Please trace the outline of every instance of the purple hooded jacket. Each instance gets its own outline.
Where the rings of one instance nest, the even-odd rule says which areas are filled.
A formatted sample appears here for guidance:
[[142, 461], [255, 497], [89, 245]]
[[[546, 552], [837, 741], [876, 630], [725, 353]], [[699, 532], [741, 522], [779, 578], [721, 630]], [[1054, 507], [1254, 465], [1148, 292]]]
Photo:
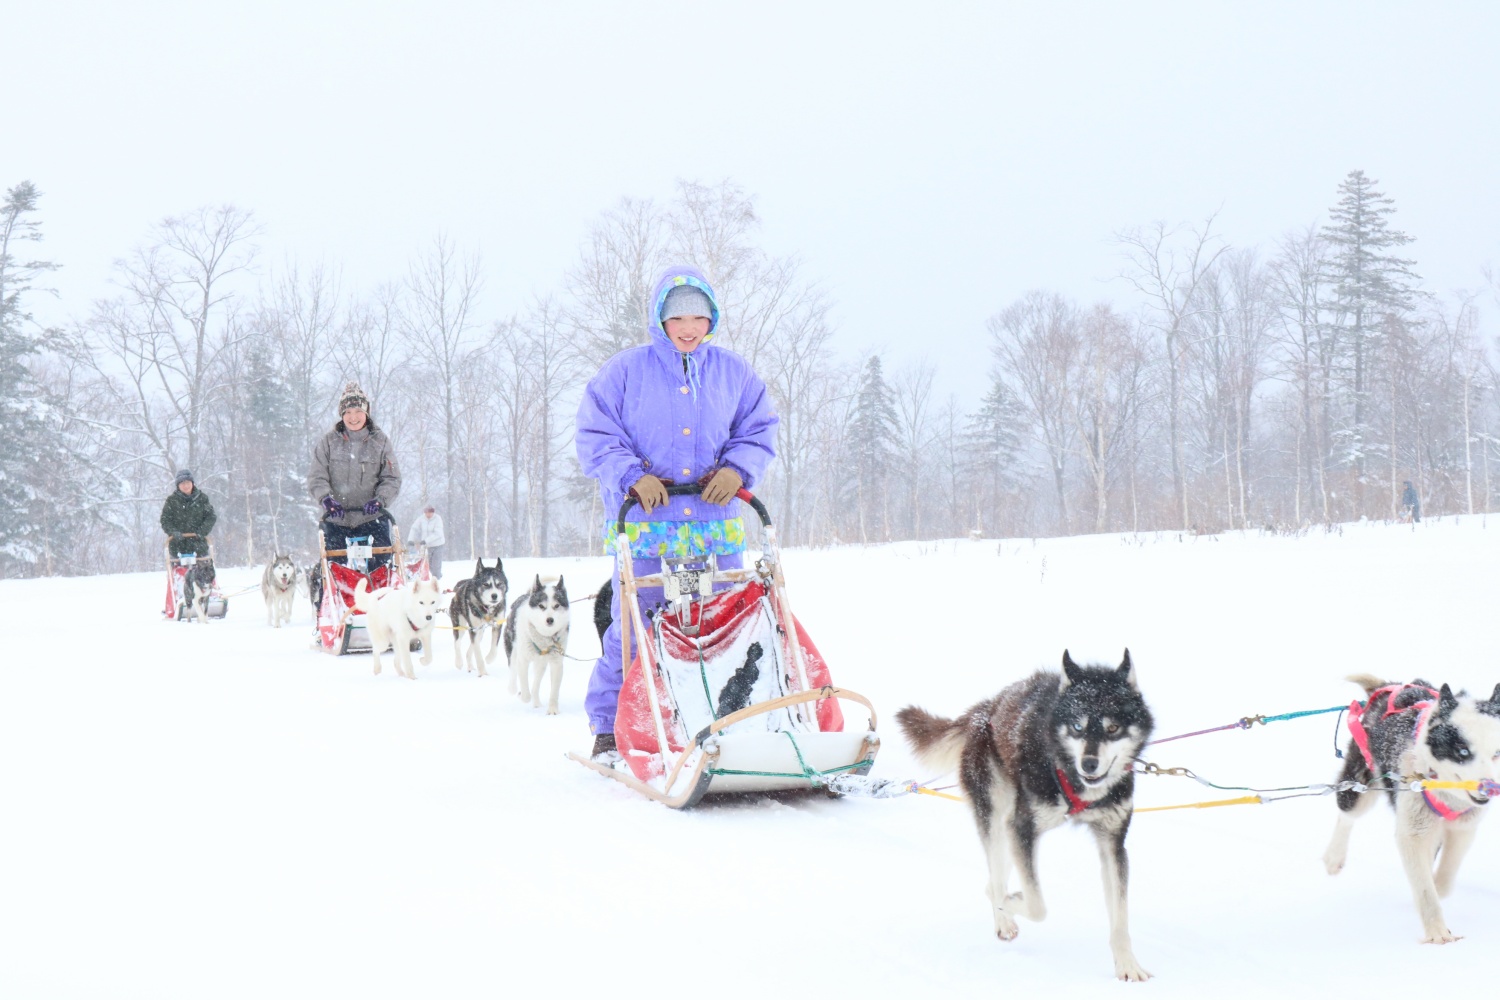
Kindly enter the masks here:
[[[773, 457], [777, 421], [766, 386], [741, 356], [710, 342], [720, 323], [717, 300], [702, 273], [687, 266], [664, 271], [651, 295], [651, 342], [620, 352], [606, 362], [587, 386], [578, 410], [575, 440], [578, 458], [585, 474], [599, 480], [606, 516], [613, 519], [631, 487], [647, 472], [669, 483], [691, 483], [724, 466], [732, 467], [752, 489]], [[714, 306], [709, 334], [691, 354], [681, 354], [668, 338], [658, 316], [667, 292], [676, 284], [690, 284], [706, 292]], [[714, 521], [737, 515], [737, 502], [710, 506], [697, 497], [678, 497], [647, 514], [637, 505], [628, 520], [677, 521]]]

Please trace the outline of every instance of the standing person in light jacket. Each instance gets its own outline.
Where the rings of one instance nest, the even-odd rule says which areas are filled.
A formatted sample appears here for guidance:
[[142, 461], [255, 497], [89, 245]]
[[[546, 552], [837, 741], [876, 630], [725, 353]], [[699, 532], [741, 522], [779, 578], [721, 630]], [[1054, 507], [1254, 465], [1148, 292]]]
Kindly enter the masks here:
[[[340, 422], [315, 445], [307, 481], [310, 496], [324, 508], [322, 528], [328, 550], [345, 549], [348, 539], [370, 536], [372, 546], [391, 545], [389, 505], [400, 494], [401, 478], [390, 440], [370, 419], [370, 399], [355, 381], [346, 382], [339, 401]], [[389, 564], [390, 555], [375, 556], [371, 566]]]
[[[710, 343], [720, 324], [720, 311], [712, 289], [699, 270], [676, 266], [660, 276], [650, 300], [650, 341], [611, 357], [588, 384], [578, 410], [575, 442], [584, 474], [598, 479], [606, 516], [605, 537], [609, 547], [617, 546], [615, 515], [628, 493], [639, 501], [627, 517], [626, 539], [637, 576], [659, 571], [661, 556], [716, 555], [720, 569], [739, 568], [745, 546], [744, 522], [734, 511], [736, 490], [756, 485], [774, 456], [777, 419], [764, 383], [741, 356]], [[612, 603], [613, 622], [603, 637], [603, 652], [590, 679], [585, 704], [598, 760], [618, 759], [613, 732], [623, 671], [620, 635], [620, 586], [617, 578]], [[704, 482], [703, 495], [668, 498], [666, 484]], [[650, 608], [662, 602], [662, 588], [639, 590], [640, 607]]]
[[424, 546], [429, 568], [432, 574], [437, 577], [441, 576], [442, 551], [445, 544], [445, 537], [443, 521], [440, 515], [436, 513], [434, 506], [429, 504], [425, 507], [423, 515], [416, 519], [405, 541], [412, 546], [420, 544]]

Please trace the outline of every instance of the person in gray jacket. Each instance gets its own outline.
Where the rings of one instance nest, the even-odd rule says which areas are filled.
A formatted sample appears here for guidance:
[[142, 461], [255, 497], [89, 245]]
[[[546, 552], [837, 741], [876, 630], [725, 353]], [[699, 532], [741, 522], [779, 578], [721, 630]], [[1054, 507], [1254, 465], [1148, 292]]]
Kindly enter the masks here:
[[[391, 517], [387, 509], [400, 492], [401, 477], [390, 440], [370, 419], [370, 399], [355, 381], [346, 382], [339, 400], [340, 421], [315, 445], [307, 481], [310, 496], [324, 508], [322, 528], [328, 550], [344, 549], [350, 539], [370, 539], [371, 546], [391, 545]], [[376, 556], [371, 566], [390, 563], [390, 555]]]

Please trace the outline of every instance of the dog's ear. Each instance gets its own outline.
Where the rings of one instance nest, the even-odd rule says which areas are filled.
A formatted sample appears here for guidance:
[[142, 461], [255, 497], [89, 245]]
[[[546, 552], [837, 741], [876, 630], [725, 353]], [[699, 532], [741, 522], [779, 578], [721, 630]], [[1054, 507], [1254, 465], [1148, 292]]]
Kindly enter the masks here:
[[1128, 647], [1124, 651], [1123, 659], [1120, 665], [1117, 669], [1117, 673], [1124, 679], [1133, 690], [1138, 690], [1138, 686], [1136, 676]]
[[535, 577], [532, 590], [535, 592], [539, 592], [543, 589], [543, 585], [538, 574]]
[[1492, 705], [1500, 706], [1500, 683], [1497, 683], [1493, 692], [1489, 700]]
[[476, 562], [475, 576], [477, 576], [485, 569], [483, 559], [479, 558]]
[[1069, 651], [1065, 648], [1062, 659], [1062, 664], [1064, 675], [1064, 681], [1061, 689], [1065, 690], [1069, 686], [1082, 678], [1081, 670], [1071, 658]]
[[1457, 708], [1459, 703], [1457, 699], [1454, 695], [1449, 684], [1444, 683], [1441, 688], [1439, 694], [1438, 715], [1447, 715]]
[[495, 569], [500, 575], [502, 587], [508, 588], [508, 581], [503, 570], [503, 560], [498, 556]]

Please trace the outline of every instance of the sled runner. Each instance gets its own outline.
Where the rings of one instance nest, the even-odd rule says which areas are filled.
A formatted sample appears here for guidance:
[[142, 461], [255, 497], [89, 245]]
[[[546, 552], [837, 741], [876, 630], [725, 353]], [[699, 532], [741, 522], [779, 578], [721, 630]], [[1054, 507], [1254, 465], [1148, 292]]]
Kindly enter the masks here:
[[[194, 617], [191, 594], [187, 592], [186, 582], [189, 572], [198, 564], [199, 556], [195, 554], [186, 554], [174, 557], [171, 553], [171, 539], [165, 543], [167, 578], [167, 586], [163, 618], [181, 621]], [[212, 619], [226, 617], [228, 604], [215, 578], [205, 605], [205, 617]], [[209, 554], [204, 558], [206, 562], [212, 562], [212, 545], [208, 542]]]
[[[661, 573], [635, 577], [624, 519], [636, 499], [628, 497], [619, 514], [616, 556], [621, 588], [621, 633], [625, 670], [614, 731], [622, 762], [613, 768], [582, 753], [568, 756], [672, 808], [692, 807], [706, 795], [801, 789], [825, 789], [836, 775], [868, 773], [879, 747], [874, 706], [860, 694], [834, 686], [825, 662], [790, 610], [774, 527], [764, 505], [743, 488], [736, 495], [754, 508], [765, 528], [765, 551], [753, 567], [719, 571], [714, 558], [663, 558]], [[866, 731], [845, 731], [840, 699], [865, 707], [870, 720]], [[639, 588], [663, 586], [667, 605], [642, 618], [637, 599]], [[700, 485], [669, 486], [669, 495], [699, 494]], [[715, 593], [714, 584], [733, 585]]]
[[[317, 619], [318, 641], [330, 654], [341, 655], [352, 652], [371, 652], [372, 645], [365, 623], [365, 615], [354, 608], [354, 589], [360, 580], [365, 580], [369, 590], [374, 591], [386, 586], [399, 587], [407, 582], [405, 554], [401, 545], [399, 528], [392, 526], [392, 544], [388, 546], [371, 546], [371, 536], [351, 538], [344, 549], [329, 550], [323, 531], [319, 532], [320, 564], [323, 581], [322, 600]], [[388, 564], [369, 568], [370, 561], [381, 554], [393, 557]], [[343, 556], [345, 563], [330, 561]]]

